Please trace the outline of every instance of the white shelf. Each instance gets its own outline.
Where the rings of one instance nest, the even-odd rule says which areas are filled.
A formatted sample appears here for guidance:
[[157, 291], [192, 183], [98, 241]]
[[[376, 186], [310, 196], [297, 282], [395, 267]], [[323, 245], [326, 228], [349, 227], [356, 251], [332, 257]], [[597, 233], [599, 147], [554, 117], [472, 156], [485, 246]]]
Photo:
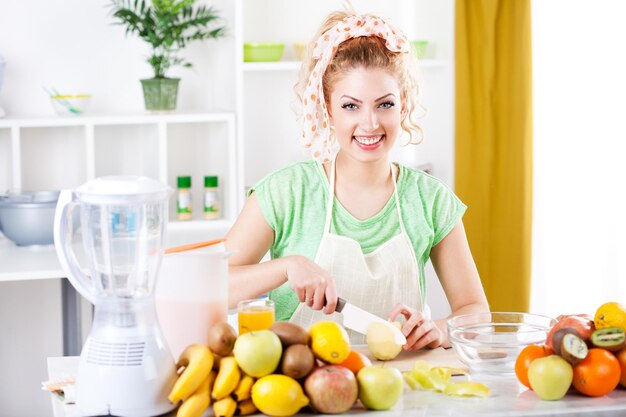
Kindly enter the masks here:
[[[11, 117], [0, 120], [0, 133], [4, 130], [5, 147], [11, 150], [10, 166], [11, 178], [3, 187], [15, 189], [53, 189], [70, 188], [101, 175], [148, 175], [175, 188], [176, 175], [192, 175], [197, 181], [209, 173], [222, 177], [223, 215], [227, 218], [235, 218], [240, 208], [243, 183], [238, 170], [239, 159], [235, 128], [235, 112], [142, 112], [134, 114], [90, 114], [75, 117], [47, 116], [39, 117], [35, 116]], [[219, 233], [201, 223], [198, 228], [212, 234]], [[195, 193], [200, 200], [201, 187], [195, 186]], [[222, 230], [225, 223], [216, 222], [217, 230]], [[66, 161], [75, 162], [68, 165]]]
[[88, 114], [84, 116], [44, 116], [8, 117], [0, 120], [0, 128], [14, 128], [63, 127], [92, 125], [96, 126], [113, 125], [143, 124], [174, 123], [233, 122], [235, 117], [233, 112], [208, 112], [186, 113], [150, 113], [149, 112], [136, 114], [122, 114], [118, 115], [110, 114], [92, 115]]
[[[301, 61], [280, 61], [278, 62], [247, 62], [243, 63], [243, 70], [246, 72], [281, 71], [295, 71], [300, 69]], [[440, 68], [447, 65], [447, 61], [443, 60], [425, 59], [419, 61], [419, 68]]]

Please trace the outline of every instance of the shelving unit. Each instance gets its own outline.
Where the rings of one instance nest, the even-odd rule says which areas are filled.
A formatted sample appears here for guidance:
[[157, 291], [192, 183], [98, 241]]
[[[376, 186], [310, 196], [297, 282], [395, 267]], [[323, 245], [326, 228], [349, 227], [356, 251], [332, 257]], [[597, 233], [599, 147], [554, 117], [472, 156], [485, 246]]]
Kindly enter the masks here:
[[[297, 109], [293, 87], [296, 82], [301, 62], [295, 59], [294, 43], [309, 41], [326, 15], [332, 11], [343, 9], [340, 0], [327, 0], [316, 2], [307, 2], [288, 0], [235, 0], [234, 26], [235, 60], [235, 81], [238, 142], [242, 150], [242, 176], [245, 186], [252, 186], [267, 174], [286, 165], [308, 158], [298, 141], [300, 125], [293, 110]], [[448, 0], [434, 4], [425, 0], [406, 1], [402, 0], [391, 0], [384, 2], [368, 0], [352, 0], [356, 10], [365, 13], [372, 12], [390, 19], [406, 33], [410, 40], [428, 39], [430, 43], [426, 58], [418, 62], [422, 75], [439, 95], [434, 101], [441, 101], [446, 115], [453, 114], [447, 90], [442, 96], [440, 85], [448, 90], [452, 78], [451, 44], [453, 37], [453, 2]], [[286, 44], [282, 60], [278, 62], [243, 62], [243, 46], [245, 42], [278, 42]], [[394, 150], [393, 159], [408, 165], [418, 166], [432, 161], [436, 167], [450, 164], [442, 157], [431, 155], [439, 152], [438, 145], [431, 144], [415, 148]], [[439, 116], [435, 134], [439, 141], [443, 136], [445, 146], [452, 142], [451, 131], [441, 123], [450, 123]], [[452, 176], [446, 172], [437, 172], [449, 181]], [[426, 131], [431, 127], [427, 121], [424, 125]], [[262, 161], [257, 157], [263, 153]]]
[[[71, 188], [102, 175], [144, 175], [156, 178], [175, 189], [177, 175], [192, 175], [195, 217], [190, 221], [175, 221], [175, 204], [170, 204], [170, 230], [183, 232], [209, 238], [223, 236], [237, 216], [243, 196], [243, 185], [238, 174], [238, 163], [234, 112], [217, 112], [213, 113], [185, 113], [118, 115], [92, 115], [81, 117], [40, 117], [8, 118], [0, 120], [0, 149], [11, 148], [8, 160], [10, 180], [4, 187], [14, 189], [48, 189]], [[222, 191], [223, 220], [201, 220], [203, 175], [218, 174]]]

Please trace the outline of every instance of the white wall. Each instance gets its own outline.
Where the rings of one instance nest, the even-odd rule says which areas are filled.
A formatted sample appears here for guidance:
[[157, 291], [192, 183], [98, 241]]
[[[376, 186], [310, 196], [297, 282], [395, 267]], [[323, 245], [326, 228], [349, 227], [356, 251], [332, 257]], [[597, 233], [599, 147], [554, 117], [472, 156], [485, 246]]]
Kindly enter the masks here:
[[[622, 53], [626, 30], [624, 23], [626, 4], [620, 0], [554, 0], [533, 2], [534, 132], [534, 196], [531, 311], [555, 316], [571, 313], [594, 313], [601, 304], [610, 301], [626, 302], [626, 228], [624, 183], [626, 179], [624, 120], [626, 89], [626, 56]], [[554, 30], [555, 21], [559, 21], [559, 30]]]

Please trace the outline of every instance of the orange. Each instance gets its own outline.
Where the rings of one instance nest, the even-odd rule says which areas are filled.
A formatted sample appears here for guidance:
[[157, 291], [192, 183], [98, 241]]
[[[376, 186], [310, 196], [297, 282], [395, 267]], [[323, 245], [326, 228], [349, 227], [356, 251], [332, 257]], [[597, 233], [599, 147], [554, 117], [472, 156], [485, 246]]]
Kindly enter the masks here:
[[359, 370], [365, 367], [371, 366], [372, 364], [369, 358], [365, 355], [357, 351], [352, 350], [348, 356], [346, 360], [339, 364], [339, 365], [344, 367], [348, 369], [353, 372], [355, 377]]
[[621, 378], [620, 383], [622, 387], [626, 388], [626, 348], [624, 348], [616, 354], [616, 356], [620, 364], [621, 370]]
[[531, 388], [528, 378], [528, 369], [533, 360], [544, 357], [549, 356], [554, 354], [554, 351], [549, 347], [545, 345], [528, 345], [521, 351], [516, 360], [515, 367], [515, 373], [519, 381], [528, 388]]
[[614, 390], [620, 382], [621, 371], [618, 359], [610, 352], [604, 349], [594, 348], [589, 350], [587, 357], [574, 366], [573, 386], [580, 392], [586, 395], [594, 397], [604, 396]]

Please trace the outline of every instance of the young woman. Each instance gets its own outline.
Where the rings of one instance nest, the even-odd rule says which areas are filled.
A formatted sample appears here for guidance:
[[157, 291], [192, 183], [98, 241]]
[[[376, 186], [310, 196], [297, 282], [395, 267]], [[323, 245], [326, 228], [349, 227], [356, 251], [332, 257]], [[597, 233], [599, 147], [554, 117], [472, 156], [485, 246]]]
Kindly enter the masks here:
[[[259, 182], [252, 190], [240, 216], [226, 238], [227, 247], [240, 250], [230, 258], [230, 304], [267, 293], [275, 303], [277, 320], [292, 320], [306, 328], [316, 320], [331, 319], [341, 322], [340, 313], [334, 313], [338, 296], [381, 317], [393, 320], [401, 314], [405, 319], [402, 330], [408, 340], [405, 349], [442, 346], [448, 343], [445, 319], [432, 321], [426, 304], [424, 267], [430, 256], [454, 315], [488, 310], [488, 305], [468, 245], [461, 219], [466, 207], [443, 183], [422, 171], [391, 163], [389, 154], [404, 129], [413, 138], [421, 132], [413, 119], [417, 103], [415, 58], [404, 35], [380, 18], [337, 12], [327, 18], [309, 49], [309, 62], [304, 63], [297, 89], [302, 106], [303, 131], [301, 139], [313, 158], [274, 172]], [[349, 332], [352, 343], [364, 343], [363, 336]], [[269, 249], [272, 261], [258, 263]]]

